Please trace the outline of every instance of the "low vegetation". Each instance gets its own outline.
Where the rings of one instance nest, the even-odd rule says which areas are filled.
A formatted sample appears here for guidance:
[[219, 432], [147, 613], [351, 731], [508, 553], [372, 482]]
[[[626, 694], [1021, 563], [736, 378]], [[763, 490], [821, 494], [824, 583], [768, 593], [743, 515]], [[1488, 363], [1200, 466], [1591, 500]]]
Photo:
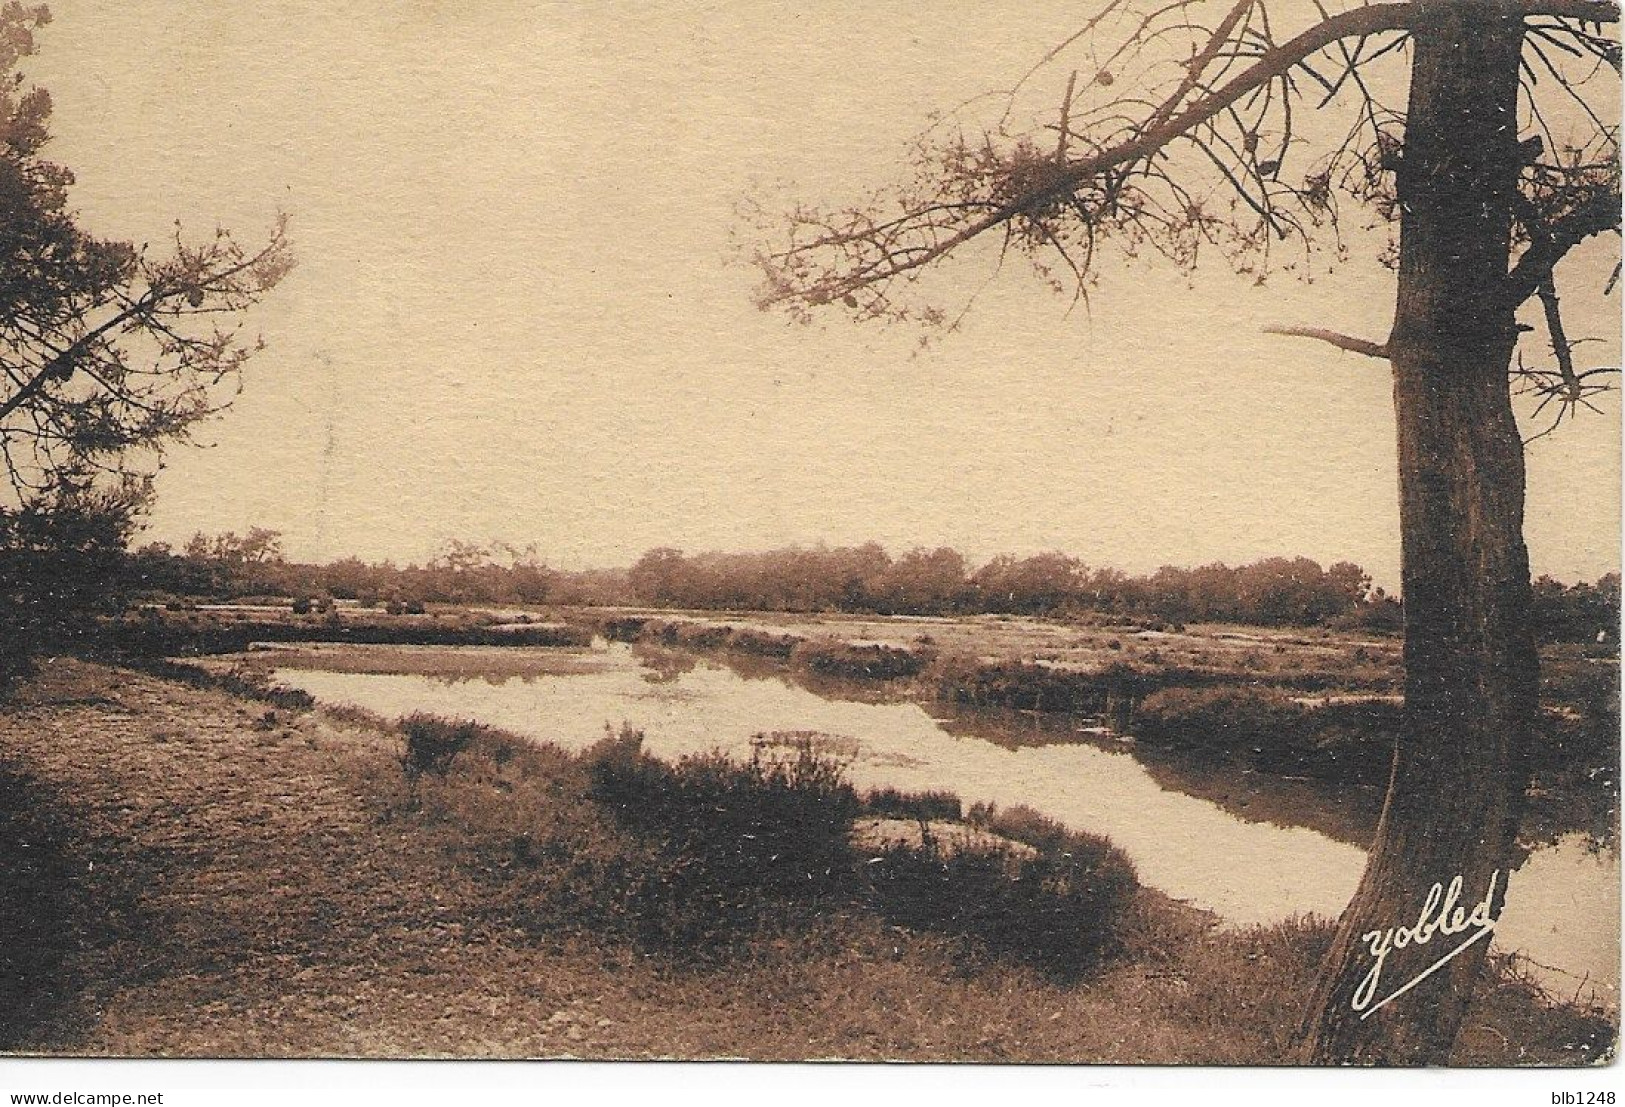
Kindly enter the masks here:
[[[116, 638], [139, 664], [163, 664], [152, 655], [236, 652], [257, 641], [585, 648], [598, 635], [663, 651], [657, 663], [674, 673], [692, 665], [694, 652], [714, 652], [751, 675], [787, 671], [822, 692], [845, 682], [868, 683], [884, 694], [939, 701], [975, 711], [987, 708], [1095, 718], [1175, 769], [1199, 772], [1219, 761], [1242, 770], [1310, 780], [1330, 788], [1383, 786], [1400, 721], [1398, 652], [1394, 644], [1321, 632], [1253, 634], [1219, 627], [1190, 632], [1148, 631], [1137, 625], [1073, 628], [1050, 624], [960, 620], [890, 626], [856, 620], [768, 623], [575, 610], [556, 616], [569, 622], [450, 609], [419, 617], [394, 617], [350, 607], [305, 615], [223, 610], [160, 610], [149, 607], [116, 623]], [[1545, 647], [1540, 741], [1531, 748], [1530, 832], [1542, 841], [1573, 829], [1610, 840], [1617, 802], [1618, 669], [1595, 643]], [[553, 670], [538, 656], [515, 650], [511, 670], [520, 674]], [[490, 658], [480, 658], [473, 671], [503, 667]], [[240, 683], [239, 691], [266, 699], [265, 691]], [[316, 657], [318, 667], [347, 661]], [[868, 638], [889, 628], [891, 641]], [[968, 652], [979, 642], [991, 655]]]
[[[1194, 770], [1221, 761], [1249, 771], [1314, 780], [1330, 787], [1385, 785], [1401, 717], [1399, 652], [1389, 644], [1331, 635], [1265, 637], [1215, 630], [1204, 634], [1149, 632], [1133, 622], [1119, 627], [1074, 629], [1025, 656], [1004, 656], [1018, 632], [982, 623], [931, 624], [930, 633], [891, 643], [837, 636], [876, 633], [875, 623], [808, 623], [805, 630], [708, 620], [572, 612], [569, 617], [611, 639], [769, 658], [806, 677], [888, 684], [893, 692], [972, 709], [990, 708], [1099, 718], [1117, 733]], [[1605, 839], [1617, 801], [1618, 668], [1598, 658], [1599, 646], [1573, 644], [1546, 647], [1541, 740], [1531, 751], [1535, 821], [1548, 829], [1586, 829]], [[996, 656], [972, 656], [965, 645], [979, 641]], [[1047, 652], [1067, 660], [1034, 659], [1033, 652]]]
[[877, 643], [846, 642], [834, 639], [819, 639], [801, 642], [794, 647], [789, 658], [792, 664], [820, 675], [865, 680], [895, 680], [918, 676], [932, 659], [931, 653], [925, 650], [904, 648]]
[[946, 850], [926, 824], [920, 844], [891, 844], [869, 857], [863, 871], [870, 903], [887, 920], [903, 927], [967, 938], [977, 955], [1029, 966], [1058, 981], [1076, 980], [1089, 975], [1104, 959], [1123, 950], [1121, 927], [1138, 885], [1133, 867], [1124, 855], [1099, 836], [1075, 834], [1029, 811], [1024, 818], [989, 817], [983, 824], [997, 845]]
[[149, 658], [140, 660], [140, 668], [162, 678], [195, 687], [217, 689], [242, 698], [258, 701], [289, 710], [308, 710], [316, 704], [310, 693], [274, 683], [264, 669], [244, 664], [233, 664], [229, 669], [219, 670], [205, 669], [189, 663]]
[[934, 820], [958, 821], [963, 817], [962, 802], [958, 796], [947, 791], [904, 792], [888, 787], [868, 791], [863, 798], [863, 811], [880, 816], [918, 820], [929, 823]]
[[633, 934], [675, 956], [701, 955], [761, 929], [768, 915], [803, 918], [839, 899], [848, 889], [854, 868], [849, 836], [858, 801], [836, 763], [819, 755], [809, 741], [787, 755], [758, 745], [747, 763], [737, 763], [718, 753], [686, 757], [671, 765], [649, 756], [641, 748], [642, 734], [624, 729], [586, 752], [587, 796], [606, 811], [637, 842], [642, 862], [621, 900]]
[[[538, 932], [611, 934], [675, 963], [695, 966], [748, 957], [752, 949], [837, 918], [867, 918], [952, 942], [963, 965], [1024, 965], [1057, 979], [1078, 979], [1120, 950], [1118, 926], [1139, 890], [1130, 863], [1103, 839], [993, 819], [976, 847], [946, 851], [930, 836], [920, 845], [857, 850], [853, 824], [863, 814], [959, 815], [959, 799], [947, 794], [854, 793], [839, 763], [811, 738], [773, 737], [741, 763], [714, 752], [667, 763], [645, 753], [641, 734], [624, 728], [575, 757], [466, 724], [414, 715], [401, 723], [410, 743], [432, 738], [434, 751], [450, 750], [433, 778], [407, 764], [414, 795], [457, 823], [493, 831], [481, 849], [493, 905], [502, 905]], [[489, 785], [508, 797], [493, 812]]]
[[[949, 793], [853, 792], [830, 756], [813, 741], [773, 735], [744, 763], [704, 754], [666, 764], [648, 756], [639, 733], [622, 729], [579, 756], [482, 729], [447, 775], [420, 781], [418, 816], [432, 818], [480, 881], [483, 910], [499, 925], [519, 925], [537, 941], [624, 944], [646, 965], [666, 965], [702, 1005], [714, 980], [728, 979], [730, 993], [784, 996], [835, 991], [840, 1009], [872, 1028], [873, 1040], [910, 1040], [879, 1055], [1279, 1063], [1331, 928], [1325, 920], [1292, 920], [1275, 926], [1222, 931], [1205, 915], [1138, 886], [1131, 864], [1104, 839], [1074, 833], [1026, 808], [971, 807], [961, 822], [975, 846], [952, 848], [937, 824], [960, 819], [961, 801]], [[1575, 1063], [1598, 1056], [1612, 1043], [1612, 1023], [1603, 1013], [1554, 1001], [1501, 962], [1489, 975], [1457, 1054], [1457, 1063]], [[958, 1022], [987, 1044], [1017, 995], [1023, 1007], [1059, 1013], [1033, 1023], [1014, 1052], [990, 1051], [946, 1029]], [[918, 820], [923, 834], [917, 843], [854, 849], [852, 825], [868, 815]], [[911, 998], [896, 1010], [897, 988]], [[871, 1055], [849, 1047], [832, 1055]]]
[[1310, 706], [1299, 703], [1276, 689], [1242, 686], [1164, 689], [1147, 696], [1135, 710], [1134, 734], [1140, 741], [1204, 757], [1221, 757], [1244, 762], [1249, 766], [1368, 783], [1384, 779], [1400, 720], [1398, 704], [1363, 702]]

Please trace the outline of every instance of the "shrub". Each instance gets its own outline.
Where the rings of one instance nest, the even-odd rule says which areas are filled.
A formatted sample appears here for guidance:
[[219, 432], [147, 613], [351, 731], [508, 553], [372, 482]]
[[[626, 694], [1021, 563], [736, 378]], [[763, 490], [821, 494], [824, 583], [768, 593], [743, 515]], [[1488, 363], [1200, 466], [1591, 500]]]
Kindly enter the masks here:
[[1178, 750], [1239, 758], [1267, 770], [1300, 772], [1335, 783], [1381, 784], [1386, 779], [1401, 720], [1399, 705], [1377, 701], [1342, 703], [1313, 707], [1302, 706], [1278, 691], [1246, 687], [1168, 688], [1146, 698], [1136, 711], [1134, 729], [1140, 740]]
[[758, 746], [748, 762], [735, 762], [719, 752], [685, 757], [671, 765], [642, 753], [641, 733], [624, 728], [584, 754], [589, 779], [588, 794], [653, 851], [654, 860], [626, 877], [625, 910], [637, 938], [671, 949], [691, 951], [751, 932], [775, 908], [812, 906], [846, 886], [853, 868], [848, 837], [858, 804], [839, 763], [819, 753], [810, 742], [786, 753], [771, 754]]
[[880, 644], [850, 643], [832, 639], [802, 641], [791, 652], [791, 663], [825, 675], [851, 678], [884, 680], [917, 676], [924, 668], [929, 656], [917, 651]]
[[646, 617], [617, 617], [604, 619], [600, 625], [601, 632], [608, 641], [625, 642], [633, 642], [638, 640], [646, 625], [650, 620]]
[[447, 637], [460, 638], [474, 644], [507, 645], [538, 647], [560, 647], [583, 648], [591, 645], [593, 634], [589, 628], [571, 625], [529, 622], [494, 628], [473, 628], [460, 632], [451, 632]]
[[[1302, 724], [1307, 734], [1307, 748], [1301, 751], [1299, 768], [1312, 775], [1337, 783], [1348, 782], [1382, 785], [1388, 780], [1393, 752], [1401, 732], [1403, 708], [1397, 703], [1372, 701], [1333, 704], [1305, 709]], [[1613, 741], [1617, 747], [1617, 729]]]
[[[521, 927], [551, 932], [563, 928], [625, 939], [680, 966], [715, 964], [760, 948], [770, 937], [801, 932], [828, 913], [872, 910], [892, 923], [960, 938], [973, 964], [982, 955], [1025, 963], [1062, 978], [1081, 976], [1118, 945], [1116, 936], [1136, 884], [1127, 860], [1102, 840], [1074, 834], [1022, 808], [998, 814], [997, 824], [1033, 839], [1035, 853], [1012, 843], [968, 844], [952, 855], [925, 832], [924, 846], [887, 846], [878, 857], [856, 856], [850, 843], [859, 803], [823, 735], [787, 733], [761, 737], [744, 763], [713, 752], [666, 764], [644, 753], [642, 733], [623, 726], [578, 757], [536, 769], [533, 763], [547, 753], [528, 746], [497, 756], [490, 731], [479, 734], [454, 772], [426, 794], [491, 832], [489, 901]], [[877, 800], [883, 806], [939, 816], [958, 811], [958, 799], [938, 792], [912, 795], [885, 790]], [[490, 803], [490, 788], [502, 783], [513, 802]]]
[[668, 645], [676, 645], [678, 640], [678, 634], [681, 624], [673, 621], [660, 619], [650, 619], [645, 621], [638, 634], [638, 640], [645, 642], [650, 642]]
[[1117, 948], [1120, 926], [1139, 884], [1128, 858], [1103, 838], [1072, 834], [1050, 822], [1035, 856], [1025, 856], [1008, 845], [943, 851], [928, 834], [922, 849], [894, 845], [881, 851], [864, 866], [867, 890], [875, 909], [894, 924], [963, 938], [990, 956], [1017, 961], [1066, 981], [1086, 974]]
[[193, 687], [219, 689], [234, 695], [265, 702], [291, 711], [309, 710], [315, 706], [315, 698], [305, 691], [274, 683], [264, 668], [244, 663], [234, 664], [229, 671], [215, 672], [191, 664], [161, 660], [151, 660], [143, 663], [142, 668], [160, 677], [186, 684]]
[[1105, 845], [1105, 840], [1075, 834], [1060, 823], [1023, 804], [1001, 809], [991, 804], [974, 806], [967, 821], [991, 833], [1023, 843], [1043, 852], [1064, 852], [1077, 842]]
[[940, 697], [954, 702], [981, 707], [1094, 714], [1104, 714], [1115, 699], [1135, 697], [1147, 677], [1121, 662], [1092, 672], [1019, 661], [985, 662], [970, 658], [951, 657], [939, 659], [930, 673]]
[[444, 776], [457, 756], [480, 734], [483, 728], [474, 721], [455, 721], [424, 713], [415, 713], [402, 719], [400, 724], [404, 739], [402, 766], [408, 779], [414, 781], [426, 774]]
[[1613, 779], [1619, 762], [1620, 709], [1619, 670], [1617, 664], [1578, 663], [1543, 665], [1542, 698], [1545, 709], [1531, 754], [1531, 765], [1538, 778], [1551, 776], [1566, 770]]

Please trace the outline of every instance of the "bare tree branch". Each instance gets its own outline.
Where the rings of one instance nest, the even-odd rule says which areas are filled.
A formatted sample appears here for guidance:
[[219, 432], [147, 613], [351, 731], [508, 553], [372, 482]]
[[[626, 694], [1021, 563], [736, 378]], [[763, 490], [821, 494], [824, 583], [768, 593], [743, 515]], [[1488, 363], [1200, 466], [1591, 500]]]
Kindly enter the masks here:
[[1552, 276], [1549, 271], [1540, 282], [1537, 292], [1542, 305], [1551, 343], [1563, 382], [1569, 389], [1571, 394], [1577, 394], [1579, 383], [1575, 372], [1572, 353], [1573, 347], [1566, 335], [1561, 316], [1559, 299]]
[[[1278, 170], [1291, 142], [1292, 73], [1309, 72], [1332, 96], [1345, 81], [1356, 85], [1367, 102], [1362, 126], [1380, 139], [1389, 110], [1377, 111], [1357, 70], [1401, 43], [1425, 6], [1410, 0], [1364, 4], [1330, 15], [1282, 44], [1273, 42], [1262, 0], [1234, 0], [1213, 30], [1197, 27], [1186, 18], [1172, 26], [1152, 29], [1152, 19], [1187, 6], [1176, 2], [1144, 18], [1129, 37], [1142, 46], [1174, 29], [1201, 33], [1174, 81], [1152, 96], [1119, 99], [1106, 107], [1113, 114], [1079, 113], [1074, 103], [1075, 72], [1062, 103], [1059, 141], [1048, 153], [1029, 155], [1021, 146], [1004, 159], [991, 148], [947, 152], [950, 159], [975, 154], [983, 163], [968, 166], [987, 187], [974, 203], [962, 195], [954, 208], [932, 202], [909, 209], [898, 219], [836, 227], [799, 213], [794, 223], [814, 233], [782, 250], [756, 256], [770, 277], [758, 300], [760, 305], [817, 305], [843, 300], [872, 316], [893, 302], [888, 295], [858, 301], [854, 295], [911, 275], [989, 231], [1012, 223], [1025, 227], [1067, 208], [1109, 216], [1135, 201], [1134, 217], [1154, 222], [1159, 214], [1138, 187], [1141, 182], [1170, 185], [1153, 163], [1174, 140], [1184, 137], [1209, 151], [1217, 146], [1236, 159], [1234, 167], [1217, 166], [1238, 199], [1256, 211], [1268, 232], [1284, 238], [1279, 199], [1290, 196], [1313, 212], [1326, 205], [1326, 179], [1308, 178], [1303, 189], [1280, 182]], [[1598, 23], [1617, 23], [1620, 9], [1606, 0], [1497, 0], [1495, 7], [1515, 15]], [[1200, 199], [1193, 201], [1167, 225], [1191, 232], [1190, 246], [1213, 239]], [[1261, 120], [1278, 98], [1287, 128], [1268, 158], [1260, 150]], [[1312, 70], [1309, 59], [1333, 45], [1342, 49], [1343, 65], [1334, 84]], [[1270, 233], [1238, 232], [1235, 243], [1257, 245], [1267, 257]], [[1029, 228], [1021, 236], [1066, 252], [1061, 238]], [[1361, 58], [1368, 38], [1398, 32], [1395, 41]], [[1226, 114], [1239, 135], [1225, 138], [1214, 129]], [[807, 263], [826, 252], [840, 256], [827, 266]], [[1093, 83], [1112, 84], [1112, 74], [1104, 66]], [[1247, 64], [1224, 81], [1230, 70], [1245, 58]], [[1082, 156], [1066, 158], [1075, 145]], [[1348, 139], [1333, 159], [1347, 152]], [[1356, 39], [1353, 52], [1342, 45]]]
[[[1132, 138], [1087, 157], [1059, 165], [1042, 174], [1033, 174], [1030, 182], [994, 210], [941, 240], [902, 256], [888, 255], [883, 263], [848, 279], [815, 283], [814, 287], [770, 289], [761, 299], [763, 307], [788, 301], [824, 302], [914, 271], [952, 252], [962, 244], [1025, 213], [1041, 209], [1076, 192], [1084, 183], [1107, 176], [1114, 170], [1154, 155], [1170, 142], [1216, 116], [1250, 92], [1278, 78], [1316, 52], [1344, 38], [1408, 28], [1415, 11], [1411, 2], [1366, 5], [1331, 17], [1276, 48], [1261, 53], [1255, 63], [1215, 91], [1157, 125], [1132, 131]], [[792, 254], [826, 244], [827, 240], [787, 251]]]
[[1384, 360], [1389, 359], [1389, 352], [1386, 345], [1324, 329], [1307, 327], [1279, 327], [1271, 326], [1263, 328], [1264, 333], [1277, 335], [1315, 339], [1327, 343], [1345, 351], [1361, 354], [1368, 357]]

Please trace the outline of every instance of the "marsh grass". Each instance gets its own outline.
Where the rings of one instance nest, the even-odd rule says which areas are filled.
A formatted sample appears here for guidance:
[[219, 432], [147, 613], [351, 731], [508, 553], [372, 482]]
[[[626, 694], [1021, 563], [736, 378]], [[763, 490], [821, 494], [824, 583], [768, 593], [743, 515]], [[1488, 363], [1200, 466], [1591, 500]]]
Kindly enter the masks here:
[[632, 884], [640, 935], [670, 949], [726, 939], [756, 928], [764, 919], [758, 908], [774, 913], [811, 909], [840, 895], [849, 883], [854, 862], [848, 840], [858, 803], [837, 761], [821, 754], [811, 741], [789, 749], [756, 745], [748, 761], [737, 762], [720, 753], [686, 756], [672, 765], [651, 757], [641, 750], [642, 734], [624, 728], [585, 753], [589, 796], [655, 855], [653, 867]]
[[1399, 705], [1381, 702], [1332, 703], [1312, 706], [1301, 705], [1277, 689], [1230, 686], [1206, 688], [1167, 688], [1149, 695], [1135, 708], [1132, 725], [1135, 737], [1144, 743], [1200, 758], [1229, 760], [1268, 772], [1303, 775], [1333, 783], [1377, 785], [1385, 781], [1402, 716]]
[[1077, 979], [1095, 971], [1118, 946], [1114, 932], [1138, 886], [1130, 863], [1105, 840], [1069, 832], [1019, 808], [999, 813], [987, 826], [1033, 849], [980, 837], [973, 848], [943, 849], [927, 829], [918, 845], [891, 844], [861, 856], [852, 848], [853, 822], [865, 810], [958, 820], [962, 803], [950, 793], [872, 793], [861, 800], [845, 779], [843, 763], [810, 734], [765, 736], [743, 762], [717, 753], [690, 755], [670, 764], [647, 755], [641, 733], [624, 727], [577, 756], [468, 724], [417, 716], [402, 721], [402, 731], [424, 742], [424, 760], [412, 788], [450, 821], [482, 829], [481, 867], [498, 889], [490, 899], [541, 932], [579, 927], [621, 938], [681, 965], [703, 965], [748, 955], [751, 949], [831, 916], [867, 915], [894, 927], [949, 939], [965, 967], [1006, 964], [1036, 969], [1055, 979]]
[[1069, 835], [1063, 847], [1046, 844], [1031, 854], [1004, 844], [946, 850], [927, 832], [920, 847], [890, 845], [870, 857], [864, 869], [866, 893], [876, 912], [894, 924], [966, 940], [968, 964], [986, 958], [1029, 966], [1054, 979], [1070, 982], [1087, 976], [1120, 947], [1119, 922], [1139, 883], [1127, 858], [1103, 839]]
[[727, 643], [730, 649], [749, 654], [786, 660], [790, 658], [799, 644], [806, 640], [802, 636], [790, 634], [780, 634], [749, 628], [736, 628]]

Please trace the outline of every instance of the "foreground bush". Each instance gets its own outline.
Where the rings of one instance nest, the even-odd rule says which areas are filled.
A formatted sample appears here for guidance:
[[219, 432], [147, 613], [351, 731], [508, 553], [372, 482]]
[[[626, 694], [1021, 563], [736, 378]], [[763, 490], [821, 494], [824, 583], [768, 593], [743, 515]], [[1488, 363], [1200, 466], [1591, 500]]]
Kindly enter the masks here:
[[1059, 979], [1074, 979], [1087, 974], [1118, 948], [1122, 924], [1139, 884], [1128, 858], [1103, 838], [1074, 833], [1022, 807], [1007, 816], [985, 818], [985, 828], [1017, 844], [946, 850], [927, 832], [922, 847], [892, 846], [881, 851], [864, 866], [868, 894], [876, 910], [894, 924], [966, 938], [983, 954], [1029, 965]]
[[[797, 732], [762, 736], [745, 762], [714, 752], [665, 763], [644, 752], [642, 733], [624, 728], [576, 757], [475, 726], [419, 717], [403, 724], [434, 750], [457, 750], [453, 771], [435, 776], [425, 762], [424, 790], [413, 793], [481, 836], [479, 870], [489, 882], [482, 901], [507, 922], [535, 932], [613, 935], [682, 967], [726, 962], [840, 916], [866, 915], [889, 925], [952, 939], [955, 958], [966, 967], [1015, 962], [1064, 980], [1088, 974], [1118, 948], [1137, 883], [1128, 859], [1102, 839], [1071, 832], [1021, 807], [997, 813], [977, 807], [972, 818], [985, 832], [939, 841], [942, 823], [958, 819], [962, 804], [952, 793], [879, 790], [859, 801], [827, 736]], [[863, 811], [921, 820], [921, 841], [856, 852], [853, 821]]]
[[618, 823], [654, 850], [653, 864], [630, 876], [624, 901], [640, 937], [677, 948], [735, 937], [762, 921], [762, 908], [809, 907], [848, 886], [853, 867], [849, 835], [859, 805], [837, 762], [819, 753], [810, 742], [780, 753], [758, 747], [748, 762], [736, 762], [719, 753], [685, 757], [671, 765], [643, 753], [641, 733], [624, 729], [585, 754], [589, 797], [609, 810]]

